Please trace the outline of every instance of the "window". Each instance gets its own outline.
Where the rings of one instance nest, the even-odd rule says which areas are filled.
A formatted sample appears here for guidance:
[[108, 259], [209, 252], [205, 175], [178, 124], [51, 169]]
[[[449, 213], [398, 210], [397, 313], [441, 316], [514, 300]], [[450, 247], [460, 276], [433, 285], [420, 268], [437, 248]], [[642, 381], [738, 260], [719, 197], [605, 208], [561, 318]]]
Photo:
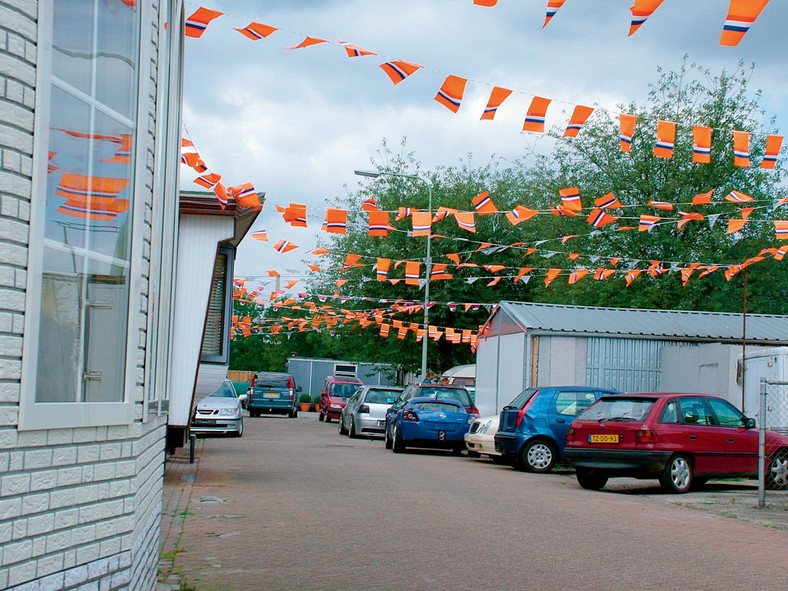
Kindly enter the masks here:
[[596, 398], [593, 392], [560, 391], [557, 396], [555, 404], [557, 414], [565, 415], [574, 417], [594, 402]]
[[716, 416], [717, 421], [720, 426], [740, 428], [744, 427], [745, 423], [744, 417], [741, 412], [728, 402], [720, 399], [708, 398], [707, 402]]
[[[140, 70], [140, 10], [137, 4], [114, 0], [47, 0], [40, 3], [41, 33], [36, 118], [37, 122], [30, 241], [30, 261], [24, 378], [34, 393], [35, 415], [49, 404], [57, 423], [68, 423], [73, 415], [61, 407], [81, 403], [126, 403], [127, 343], [137, 343], [129, 334], [129, 309], [131, 297], [133, 220], [136, 171], [137, 118]], [[115, 423], [129, 420], [115, 408]]]
[[231, 312], [230, 282], [232, 262], [232, 250], [221, 247], [216, 258], [209, 297], [208, 309], [203, 340], [201, 357], [203, 361], [223, 363], [229, 361], [227, 321]]
[[679, 415], [683, 423], [687, 424], [708, 425], [714, 425], [714, 420], [707, 406], [702, 398], [692, 397], [678, 398], [679, 408]]

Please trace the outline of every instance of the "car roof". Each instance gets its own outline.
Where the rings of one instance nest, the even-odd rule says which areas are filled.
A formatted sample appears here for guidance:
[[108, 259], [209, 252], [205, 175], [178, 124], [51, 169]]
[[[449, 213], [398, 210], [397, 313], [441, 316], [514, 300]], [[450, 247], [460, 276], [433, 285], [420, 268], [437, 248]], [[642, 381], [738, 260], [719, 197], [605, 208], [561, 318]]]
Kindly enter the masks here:
[[719, 395], [706, 393], [678, 392], [628, 392], [622, 394], [605, 396], [611, 398], [631, 397], [644, 398], [654, 398], [675, 397], [679, 397], [683, 398], [688, 397], [706, 397], [721, 398]]
[[326, 380], [341, 383], [362, 384], [362, 382], [359, 378], [348, 376], [328, 376]]
[[441, 398], [437, 399], [432, 397], [412, 397], [408, 402], [412, 404], [421, 402], [438, 403], [450, 403], [464, 408], [462, 403], [456, 400], [448, 398]]

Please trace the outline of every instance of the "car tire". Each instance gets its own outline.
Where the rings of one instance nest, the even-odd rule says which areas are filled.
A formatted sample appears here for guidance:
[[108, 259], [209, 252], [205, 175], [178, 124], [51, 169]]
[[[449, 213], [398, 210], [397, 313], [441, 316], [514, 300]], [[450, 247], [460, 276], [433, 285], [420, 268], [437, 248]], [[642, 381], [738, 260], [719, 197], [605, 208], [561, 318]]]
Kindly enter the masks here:
[[289, 411], [288, 416], [290, 418], [297, 418], [298, 411], [294, 408]]
[[349, 437], [354, 439], [358, 437], [355, 426], [355, 422], [353, 417], [351, 417], [349, 431], [348, 433]]
[[324, 421], [324, 417], [325, 418], [322, 412], [319, 412], [318, 419], [320, 422]]
[[788, 490], [788, 450], [784, 449], [774, 454], [766, 470], [765, 481], [766, 488], [770, 490]]
[[473, 458], [477, 458], [481, 457], [481, 454], [478, 452], [469, 450], [467, 453], [468, 457]]
[[258, 416], [256, 411], [252, 410], [250, 410], [249, 413], [250, 417], [253, 418], [257, 417]]
[[348, 431], [344, 426], [344, 421], [342, 417], [341, 416], [338, 422], [339, 422], [339, 434], [342, 435], [348, 435]]
[[325, 422], [330, 423], [332, 420], [328, 413], [326, 413], [325, 418]]
[[606, 476], [590, 471], [582, 470], [578, 469], [576, 472], [576, 477], [579, 484], [582, 488], [589, 490], [601, 490], [606, 484], [608, 479]]
[[665, 491], [676, 494], [682, 494], [687, 492], [692, 488], [693, 482], [693, 470], [691, 461], [686, 455], [680, 454], [675, 454], [668, 462], [659, 478], [660, 484]]
[[537, 439], [527, 442], [522, 449], [518, 463], [520, 468], [528, 472], [541, 473], [545, 473], [550, 472], [555, 464], [557, 456], [557, 449], [553, 443], [544, 439]]
[[461, 446], [456, 446], [452, 448], [452, 454], [457, 456], [461, 455], [464, 450], [465, 450], [465, 446], [463, 445]]
[[392, 448], [394, 453], [403, 453], [407, 450], [398, 432], [398, 430], [395, 424], [392, 428], [393, 432], [392, 439]]

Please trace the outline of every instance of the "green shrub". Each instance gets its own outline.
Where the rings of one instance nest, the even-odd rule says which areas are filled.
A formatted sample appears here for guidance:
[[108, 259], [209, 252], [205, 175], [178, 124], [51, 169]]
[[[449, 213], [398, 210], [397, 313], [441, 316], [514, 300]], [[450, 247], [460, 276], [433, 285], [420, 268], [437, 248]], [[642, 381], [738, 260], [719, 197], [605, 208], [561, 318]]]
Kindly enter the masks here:
[[320, 402], [321, 397], [318, 395], [314, 397], [313, 397], [312, 401], [315, 406], [318, 406]]
[[310, 398], [309, 394], [305, 393], [304, 393], [300, 395], [299, 400], [300, 403], [310, 403]]

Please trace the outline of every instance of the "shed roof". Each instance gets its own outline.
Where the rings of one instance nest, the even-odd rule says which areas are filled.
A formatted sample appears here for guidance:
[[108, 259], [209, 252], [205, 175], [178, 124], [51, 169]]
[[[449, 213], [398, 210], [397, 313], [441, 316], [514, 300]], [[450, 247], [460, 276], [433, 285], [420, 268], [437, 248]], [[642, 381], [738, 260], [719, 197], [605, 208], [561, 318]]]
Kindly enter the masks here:
[[[502, 301], [492, 314], [491, 319], [497, 314], [504, 313], [516, 323], [522, 331], [545, 333], [561, 333], [578, 335], [649, 338], [714, 342], [742, 342], [743, 317], [741, 313], [702, 312], [677, 310], [657, 310], [593, 307]], [[774, 345], [788, 345], [788, 316], [755, 314], [746, 314], [746, 341], [753, 344]]]

